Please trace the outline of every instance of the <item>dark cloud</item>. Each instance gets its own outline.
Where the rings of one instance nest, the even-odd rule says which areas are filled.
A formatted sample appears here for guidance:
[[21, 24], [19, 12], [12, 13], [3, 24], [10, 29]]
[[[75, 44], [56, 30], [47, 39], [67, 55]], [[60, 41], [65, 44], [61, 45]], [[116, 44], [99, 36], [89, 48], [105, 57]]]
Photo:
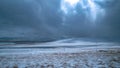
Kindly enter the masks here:
[[[107, 12], [103, 19], [99, 19], [95, 22], [94, 26], [92, 23], [94, 23], [87, 19], [86, 18], [83, 10], [77, 7], [76, 10], [80, 13], [75, 15], [69, 16], [65, 16], [64, 15], [60, 10], [60, 0], [0, 0], [0, 36], [1, 40], [4, 38], [14, 38], [18, 40], [37, 40], [41, 41], [48, 40], [52, 40], [61, 38], [78, 37], [87, 37], [102, 38], [107, 39], [111, 38], [112, 39], [116, 39], [120, 38], [120, 18], [120, 10], [119, 5], [120, 7], [120, 2], [119, 2], [116, 0], [118, 2], [106, 2], [103, 6], [101, 3], [97, 3], [100, 5], [105, 8]], [[65, 20], [64, 21], [64, 16], [65, 18]], [[107, 4], [109, 5], [106, 5]], [[82, 11], [79, 11], [80, 10]]]

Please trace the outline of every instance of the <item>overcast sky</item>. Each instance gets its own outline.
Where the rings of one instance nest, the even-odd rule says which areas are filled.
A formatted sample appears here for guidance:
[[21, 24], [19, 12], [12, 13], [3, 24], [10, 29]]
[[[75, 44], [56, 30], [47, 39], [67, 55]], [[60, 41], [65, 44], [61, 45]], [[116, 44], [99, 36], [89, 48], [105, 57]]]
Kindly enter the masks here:
[[74, 37], [81, 38], [85, 37], [91, 38], [89, 37], [96, 38], [101, 38], [108, 39], [110, 38], [115, 39], [119, 39], [120, 37], [120, 0], [77, 0], [0, 0], [0, 38], [16, 38], [24, 40], [24, 39], [31, 40], [49, 40], [61, 38], [69, 38]]

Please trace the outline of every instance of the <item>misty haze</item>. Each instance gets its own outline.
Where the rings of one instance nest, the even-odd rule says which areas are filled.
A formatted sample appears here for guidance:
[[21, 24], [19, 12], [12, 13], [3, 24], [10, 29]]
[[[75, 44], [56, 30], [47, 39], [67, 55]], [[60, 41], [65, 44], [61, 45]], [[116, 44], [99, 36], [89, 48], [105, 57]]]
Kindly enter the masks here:
[[120, 68], [120, 0], [0, 0], [0, 68]]

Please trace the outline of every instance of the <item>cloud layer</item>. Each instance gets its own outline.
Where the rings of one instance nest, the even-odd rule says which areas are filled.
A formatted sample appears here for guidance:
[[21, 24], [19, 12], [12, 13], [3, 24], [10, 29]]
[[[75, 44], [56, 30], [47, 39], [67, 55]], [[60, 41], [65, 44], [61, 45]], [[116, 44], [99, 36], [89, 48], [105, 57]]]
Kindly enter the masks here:
[[[94, 23], [91, 21], [90, 20], [92, 17], [92, 15], [86, 18], [86, 14], [85, 13], [90, 10], [84, 10], [78, 5], [74, 8], [76, 14], [72, 14], [66, 15], [61, 11], [61, 1], [63, 0], [0, 0], [0, 38], [16, 38], [19, 40], [37, 40], [41, 41], [46, 40], [52, 40], [62, 38], [68, 38], [75, 37], [79, 38], [83, 37], [94, 38], [102, 38], [107, 39], [111, 38], [112, 39], [116, 39], [120, 38], [120, 16], [120, 10], [119, 5], [120, 7], [120, 1], [118, 0], [112, 0], [108, 2], [102, 2], [102, 0], [98, 1], [93, 0], [95, 4], [99, 5], [99, 7], [104, 9], [106, 12], [106, 13], [103, 17], [99, 18], [99, 16]], [[72, 9], [68, 10], [71, 11], [71, 10]], [[99, 11], [99, 10], [100, 9], [96, 10]]]

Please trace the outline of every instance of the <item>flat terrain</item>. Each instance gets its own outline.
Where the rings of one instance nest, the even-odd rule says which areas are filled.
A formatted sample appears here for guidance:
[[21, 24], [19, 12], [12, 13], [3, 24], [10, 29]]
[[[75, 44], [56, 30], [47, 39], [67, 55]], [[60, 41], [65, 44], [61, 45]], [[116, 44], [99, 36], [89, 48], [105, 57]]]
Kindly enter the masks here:
[[51, 43], [38, 44], [40, 43], [34, 44], [25, 44], [7, 45], [1, 45], [0, 48], [0, 68], [120, 68], [120, 47], [118, 43], [105, 43], [101, 42], [97, 43], [90, 42], [68, 43], [52, 42], [53, 43], [49, 42]]

